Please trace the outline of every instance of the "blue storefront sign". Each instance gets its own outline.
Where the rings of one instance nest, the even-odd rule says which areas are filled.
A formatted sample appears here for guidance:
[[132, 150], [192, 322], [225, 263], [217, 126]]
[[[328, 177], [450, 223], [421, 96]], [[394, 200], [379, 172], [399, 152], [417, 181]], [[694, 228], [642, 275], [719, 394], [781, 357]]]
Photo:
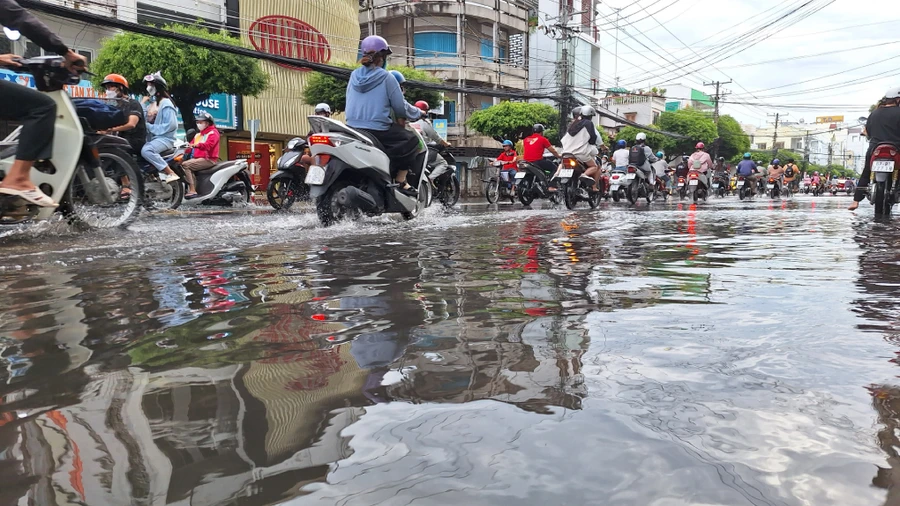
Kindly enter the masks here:
[[[236, 96], [225, 94], [212, 94], [209, 98], [198, 103], [194, 109], [194, 114], [198, 114], [201, 110], [207, 112], [213, 117], [216, 127], [221, 130], [236, 130], [238, 127], [238, 121], [236, 115]], [[181, 121], [180, 114], [179, 115], [179, 121]]]
[[447, 140], [448, 132], [448, 119], [433, 119], [433, 126], [435, 130], [442, 139]]

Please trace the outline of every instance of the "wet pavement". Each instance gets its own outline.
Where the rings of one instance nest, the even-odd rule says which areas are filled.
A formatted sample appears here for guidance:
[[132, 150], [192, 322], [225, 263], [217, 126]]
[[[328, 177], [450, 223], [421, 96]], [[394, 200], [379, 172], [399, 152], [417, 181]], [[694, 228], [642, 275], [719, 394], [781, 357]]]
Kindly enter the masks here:
[[900, 259], [900, 222], [873, 222], [871, 205], [855, 216], [844, 210], [850, 199], [798, 197], [788, 202], [718, 200], [696, 206], [673, 203], [646, 208], [603, 203], [596, 212], [469, 205], [447, 213], [433, 207], [409, 224], [385, 218], [321, 229], [309, 212], [157, 216], [144, 219], [127, 232], [77, 233], [55, 223], [0, 234], [0, 504], [124, 504], [523, 505], [591, 504], [900, 505]]

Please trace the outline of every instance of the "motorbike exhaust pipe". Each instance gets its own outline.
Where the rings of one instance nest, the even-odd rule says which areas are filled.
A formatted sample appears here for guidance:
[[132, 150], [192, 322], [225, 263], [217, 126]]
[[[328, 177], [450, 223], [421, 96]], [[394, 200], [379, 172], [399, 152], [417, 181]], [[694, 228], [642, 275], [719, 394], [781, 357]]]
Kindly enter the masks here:
[[357, 188], [348, 186], [340, 191], [336, 197], [337, 203], [343, 207], [352, 208], [356, 208], [365, 213], [373, 213], [377, 211], [378, 207], [374, 199], [368, 193], [362, 192]]

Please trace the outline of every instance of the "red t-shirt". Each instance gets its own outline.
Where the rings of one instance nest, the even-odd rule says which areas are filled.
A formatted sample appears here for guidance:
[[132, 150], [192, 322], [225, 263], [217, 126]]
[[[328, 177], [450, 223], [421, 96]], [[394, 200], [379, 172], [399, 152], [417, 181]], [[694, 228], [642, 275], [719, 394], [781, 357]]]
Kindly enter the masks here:
[[[504, 150], [504, 152], [497, 156], [497, 160], [503, 162], [512, 162], [516, 158], [517, 154], [515, 150], [509, 151]], [[503, 163], [503, 170], [516, 169], [517, 165], [516, 163]]]
[[536, 133], [524, 139], [523, 159], [527, 162], [533, 162], [541, 160], [543, 157], [545, 149], [550, 147], [551, 145], [548, 139], [540, 134]]

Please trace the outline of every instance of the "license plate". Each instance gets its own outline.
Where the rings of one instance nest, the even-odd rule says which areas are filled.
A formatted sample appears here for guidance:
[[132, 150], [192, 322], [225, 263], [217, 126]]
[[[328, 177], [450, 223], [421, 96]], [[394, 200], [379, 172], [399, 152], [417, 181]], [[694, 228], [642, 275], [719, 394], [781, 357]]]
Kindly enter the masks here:
[[678, 184], [678, 188], [680, 188], [684, 186], [684, 183], [683, 182], [679, 182]]
[[521, 173], [517, 173], [515, 177], [516, 180], [523, 179], [525, 178], [526, 174], [525, 172], [519, 172]]
[[323, 167], [314, 165], [309, 168], [305, 179], [305, 183], [311, 185], [320, 185], [324, 182], [325, 176], [325, 170]]
[[574, 169], [562, 169], [561, 171], [560, 169], [559, 177], [562, 178], [568, 178], [572, 177], [574, 173]]
[[746, 181], [737, 181], [736, 184], [737, 187], [740, 187], [744, 186], [745, 182]]
[[689, 184], [691, 186], [695, 186], [699, 184], [699, 181], [695, 179], [693, 180], [691, 180]]
[[617, 184], [613, 184], [615, 185], [611, 185], [610, 190], [613, 192], [617, 191], [619, 189], [619, 185]]
[[626, 176], [626, 180], [633, 180], [636, 176], [636, 174], [627, 174]]
[[872, 171], [877, 172], [894, 172], [894, 161], [890, 160], [877, 160], [873, 162]]
[[720, 185], [717, 183], [713, 183], [712, 187], [715, 189], [718, 189]]
[[774, 189], [776, 185], [774, 184], [768, 184], [767, 187], [769, 189]]

